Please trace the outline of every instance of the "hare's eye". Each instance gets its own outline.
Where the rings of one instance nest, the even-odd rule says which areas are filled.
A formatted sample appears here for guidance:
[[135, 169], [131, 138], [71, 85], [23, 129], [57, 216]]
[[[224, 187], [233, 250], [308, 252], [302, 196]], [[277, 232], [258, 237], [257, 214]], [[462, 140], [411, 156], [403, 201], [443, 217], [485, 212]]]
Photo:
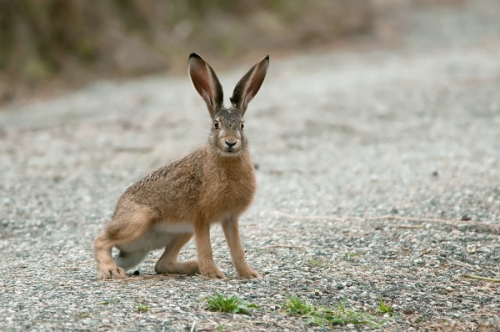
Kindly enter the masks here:
[[216, 119], [214, 123], [214, 127], [217, 131], [219, 128], [219, 123]]
[[244, 123], [241, 123], [241, 129], [244, 129]]

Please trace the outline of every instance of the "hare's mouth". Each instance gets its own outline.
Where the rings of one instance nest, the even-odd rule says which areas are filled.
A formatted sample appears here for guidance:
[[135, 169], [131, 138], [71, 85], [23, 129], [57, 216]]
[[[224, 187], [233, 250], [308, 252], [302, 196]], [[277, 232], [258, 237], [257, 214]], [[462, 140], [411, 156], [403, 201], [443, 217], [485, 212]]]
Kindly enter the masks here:
[[241, 149], [240, 147], [236, 148], [237, 147], [224, 147], [218, 149], [221, 156], [228, 157], [236, 157], [240, 155]]
[[221, 154], [221, 155], [231, 157], [238, 156], [240, 152], [240, 149], [228, 148], [222, 150], [220, 150]]

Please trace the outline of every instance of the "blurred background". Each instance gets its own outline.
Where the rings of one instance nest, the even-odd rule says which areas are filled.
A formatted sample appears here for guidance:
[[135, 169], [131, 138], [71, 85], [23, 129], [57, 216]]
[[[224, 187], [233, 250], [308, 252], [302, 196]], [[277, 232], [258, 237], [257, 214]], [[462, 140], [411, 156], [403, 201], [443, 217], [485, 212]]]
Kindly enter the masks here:
[[263, 0], [246, 1], [242, 0], [120, 0], [98, 1], [76, 0], [0, 0], [0, 106], [33, 97], [49, 97], [65, 91], [83, 86], [99, 78], [121, 78], [158, 73], [184, 74], [187, 56], [191, 52], [197, 52], [210, 59], [210, 63], [222, 69], [248, 57], [254, 59], [269, 53], [285, 55], [294, 50], [306, 51], [310, 49], [344, 47], [368, 47], [380, 44], [389, 45], [398, 43], [398, 31], [405, 28], [404, 12], [420, 7], [462, 6], [467, 1], [451, 0]]

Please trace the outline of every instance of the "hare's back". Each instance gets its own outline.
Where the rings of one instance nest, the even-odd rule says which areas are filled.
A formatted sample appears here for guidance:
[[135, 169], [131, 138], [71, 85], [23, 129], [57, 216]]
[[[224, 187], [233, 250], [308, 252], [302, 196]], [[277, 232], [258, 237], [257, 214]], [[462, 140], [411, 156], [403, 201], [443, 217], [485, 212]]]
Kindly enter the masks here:
[[136, 203], [150, 208], [158, 213], [160, 218], [166, 217], [165, 214], [177, 214], [174, 212], [185, 210], [196, 204], [202, 191], [203, 179], [201, 164], [197, 159], [200, 158], [195, 153], [200, 154], [199, 149], [193, 153], [181, 159], [172, 162], [158, 169], [134, 184], [127, 189], [121, 197], [117, 207], [117, 209], [122, 201], [132, 201]]

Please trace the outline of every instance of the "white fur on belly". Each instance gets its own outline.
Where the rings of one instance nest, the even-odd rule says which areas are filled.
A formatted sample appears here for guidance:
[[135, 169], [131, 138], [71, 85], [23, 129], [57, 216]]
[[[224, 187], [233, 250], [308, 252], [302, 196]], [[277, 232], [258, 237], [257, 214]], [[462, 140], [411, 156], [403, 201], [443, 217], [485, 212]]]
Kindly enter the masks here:
[[194, 228], [192, 224], [187, 222], [175, 223], [163, 222], [159, 222], [153, 226], [152, 230], [158, 232], [175, 233], [179, 234], [180, 233], [192, 233], [194, 232]]
[[144, 251], [150, 252], [149, 251], [163, 248], [167, 246], [172, 240], [176, 238], [177, 234], [194, 233], [194, 226], [186, 222], [180, 223], [173, 223], [161, 222], [156, 224], [142, 237], [131, 243], [121, 244], [117, 247], [127, 252]]

